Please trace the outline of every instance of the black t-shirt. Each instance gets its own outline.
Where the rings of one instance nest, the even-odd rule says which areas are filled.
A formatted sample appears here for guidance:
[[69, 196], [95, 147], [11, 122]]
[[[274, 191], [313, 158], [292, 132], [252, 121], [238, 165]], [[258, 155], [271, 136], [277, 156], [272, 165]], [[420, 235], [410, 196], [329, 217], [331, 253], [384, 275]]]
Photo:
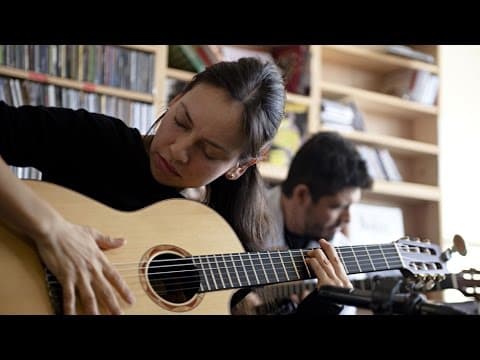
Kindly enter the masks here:
[[9, 165], [34, 167], [41, 171], [43, 180], [67, 187], [116, 209], [127, 211], [137, 210], [164, 199], [182, 197], [180, 193], [173, 188], [161, 185], [151, 175], [148, 156], [144, 148], [141, 135], [138, 130], [127, 126], [117, 118], [85, 111], [51, 107], [33, 106], [11, 107], [0, 100], [0, 154]]

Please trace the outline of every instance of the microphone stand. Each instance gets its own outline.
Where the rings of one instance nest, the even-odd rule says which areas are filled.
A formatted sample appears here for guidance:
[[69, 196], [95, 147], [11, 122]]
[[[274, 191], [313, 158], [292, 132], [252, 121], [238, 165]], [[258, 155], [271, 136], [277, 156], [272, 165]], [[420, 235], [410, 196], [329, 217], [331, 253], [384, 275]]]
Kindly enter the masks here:
[[380, 314], [387, 315], [394, 314], [417, 315], [468, 315], [468, 313], [442, 304], [435, 304], [427, 301], [425, 296], [419, 293], [412, 291], [408, 293], [397, 293], [402, 286], [402, 280], [388, 279], [384, 281], [377, 281], [373, 291], [358, 290], [332, 286], [328, 285], [320, 287], [317, 291], [317, 295], [326, 301], [363, 308], [371, 309], [374, 314]]

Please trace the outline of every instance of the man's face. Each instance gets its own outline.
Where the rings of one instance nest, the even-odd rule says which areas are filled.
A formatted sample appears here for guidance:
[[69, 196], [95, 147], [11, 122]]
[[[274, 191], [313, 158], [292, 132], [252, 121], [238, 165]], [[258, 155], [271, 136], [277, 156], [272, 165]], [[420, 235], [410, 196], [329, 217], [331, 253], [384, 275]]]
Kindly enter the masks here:
[[344, 189], [333, 195], [327, 195], [319, 198], [316, 203], [310, 202], [305, 211], [304, 224], [305, 235], [318, 238], [322, 238], [331, 241], [336, 231], [339, 231], [341, 227], [349, 222], [350, 216], [349, 212], [351, 204], [359, 201], [361, 197], [361, 189], [357, 187], [350, 187]]

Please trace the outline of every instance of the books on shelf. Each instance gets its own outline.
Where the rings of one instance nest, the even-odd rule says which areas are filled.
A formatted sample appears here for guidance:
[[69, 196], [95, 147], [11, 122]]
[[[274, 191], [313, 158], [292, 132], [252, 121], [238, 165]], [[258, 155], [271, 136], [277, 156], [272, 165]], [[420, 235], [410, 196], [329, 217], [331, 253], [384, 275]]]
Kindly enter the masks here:
[[367, 165], [367, 170], [369, 174], [372, 178], [380, 180], [397, 181], [402, 181], [402, 177], [395, 162], [388, 149], [378, 149], [370, 146], [364, 145], [357, 145], [357, 149], [361, 157], [366, 161]]
[[404, 45], [386, 45], [384, 49], [387, 53], [400, 56], [409, 58], [433, 64], [435, 61], [435, 57], [430, 54], [416, 50], [411, 47]]
[[403, 57], [412, 59], [432, 64], [435, 63], [435, 59], [433, 55], [415, 49], [410, 46], [404, 45], [357, 45], [358, 47], [375, 51]]
[[110, 45], [0, 45], [0, 65], [2, 65], [36, 73], [65, 78], [80, 81], [120, 88], [147, 93], [151, 93], [153, 87], [154, 57], [152, 53]]
[[298, 149], [301, 145], [302, 141], [301, 131], [296, 122], [296, 113], [287, 113], [285, 118], [281, 122], [278, 130], [272, 142], [271, 150], [268, 153], [267, 162], [273, 165], [280, 166], [289, 166], [291, 160]]
[[347, 98], [340, 101], [323, 98], [321, 104], [321, 121], [324, 126], [330, 129], [340, 131], [352, 131], [354, 130], [363, 131], [365, 127], [362, 113], [361, 112], [354, 102]]
[[283, 73], [287, 91], [304, 95], [308, 94], [309, 90], [309, 68], [310, 70], [309, 61], [309, 54], [308, 47], [304, 45], [285, 45], [283, 46], [275, 46], [272, 50], [272, 55], [277, 65], [279, 66]]
[[377, 148], [376, 151], [378, 155], [379, 160], [383, 170], [386, 176], [387, 180], [392, 181], [402, 181], [403, 179], [393, 158], [389, 150], [384, 148], [380, 149]]
[[387, 74], [384, 79], [382, 91], [385, 93], [413, 101], [428, 105], [432, 105], [435, 104], [439, 87], [439, 79], [437, 75], [424, 70], [400, 69]]
[[200, 72], [204, 70], [206, 66], [202, 59], [201, 59], [192, 45], [168, 45], [168, 66], [174, 68], [192, 72]]

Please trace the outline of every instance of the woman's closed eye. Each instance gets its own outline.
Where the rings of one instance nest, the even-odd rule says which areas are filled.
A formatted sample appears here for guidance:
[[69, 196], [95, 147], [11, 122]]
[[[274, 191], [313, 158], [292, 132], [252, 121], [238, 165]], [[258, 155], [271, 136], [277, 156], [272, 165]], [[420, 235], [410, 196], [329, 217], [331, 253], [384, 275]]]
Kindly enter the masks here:
[[176, 116], [174, 119], [175, 124], [179, 127], [184, 129], [188, 129], [189, 128], [187, 124], [184, 122], [178, 120]]
[[205, 157], [206, 158], [209, 160], [214, 160], [212, 161], [218, 160], [222, 160], [222, 157], [218, 154], [209, 149], [208, 149], [204, 147], [203, 150], [202, 150]]

